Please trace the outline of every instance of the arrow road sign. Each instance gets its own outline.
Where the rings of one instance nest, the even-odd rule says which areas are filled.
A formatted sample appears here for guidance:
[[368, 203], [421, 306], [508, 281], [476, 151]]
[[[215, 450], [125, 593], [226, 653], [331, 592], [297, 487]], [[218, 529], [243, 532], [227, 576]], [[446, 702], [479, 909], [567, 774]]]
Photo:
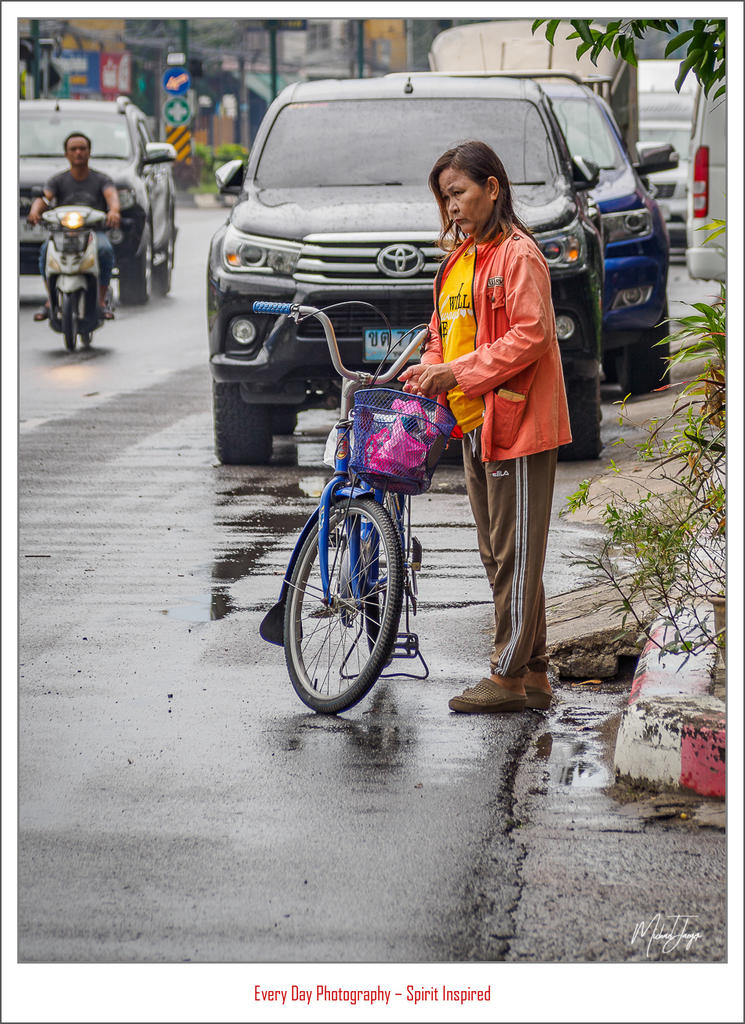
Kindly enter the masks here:
[[162, 82], [164, 90], [172, 96], [182, 95], [189, 90], [191, 83], [191, 77], [188, 71], [182, 67], [175, 67], [166, 69], [163, 75]]
[[163, 113], [166, 124], [177, 126], [187, 124], [191, 119], [192, 113], [190, 104], [186, 98], [180, 97], [173, 97], [165, 101], [163, 108]]

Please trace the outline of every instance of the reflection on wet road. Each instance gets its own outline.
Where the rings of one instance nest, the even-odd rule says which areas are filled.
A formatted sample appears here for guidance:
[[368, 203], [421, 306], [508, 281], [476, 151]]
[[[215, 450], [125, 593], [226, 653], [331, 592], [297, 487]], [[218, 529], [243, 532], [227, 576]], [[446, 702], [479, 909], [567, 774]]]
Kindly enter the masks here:
[[[192, 621], [219, 619], [235, 612], [266, 610], [275, 601], [292, 547], [332, 472], [322, 464], [326, 436], [336, 416], [332, 411], [316, 410], [300, 415], [296, 434], [276, 439], [271, 467], [215, 467], [215, 525], [222, 544], [211, 568], [211, 595], [195, 595], [183, 605], [169, 609], [169, 615]], [[431, 493], [413, 501], [415, 528], [425, 547], [425, 571], [419, 581], [430, 579], [420, 596], [420, 607], [434, 604], [442, 608], [466, 608], [474, 604], [489, 605], [489, 598], [481, 564], [475, 551], [474, 534], [460, 464], [455, 461], [439, 469]], [[441, 499], [437, 503], [437, 521], [426, 521], [434, 495], [452, 497], [453, 520], [445, 521]], [[469, 600], [468, 589], [479, 591], [479, 596]]]

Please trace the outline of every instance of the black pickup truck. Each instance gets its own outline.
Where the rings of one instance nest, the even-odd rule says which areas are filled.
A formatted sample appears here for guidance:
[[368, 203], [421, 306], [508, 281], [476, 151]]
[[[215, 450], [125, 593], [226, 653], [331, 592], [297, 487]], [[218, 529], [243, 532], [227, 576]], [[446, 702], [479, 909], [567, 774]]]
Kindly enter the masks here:
[[[593, 459], [600, 454], [600, 377], [603, 271], [602, 243], [587, 191], [597, 183], [597, 167], [573, 161], [545, 92], [530, 80], [414, 74], [363, 80], [333, 80], [294, 84], [285, 89], [269, 108], [261, 125], [246, 168], [237, 160], [216, 172], [222, 191], [238, 195], [229, 217], [212, 238], [208, 268], [208, 323], [217, 457], [225, 464], [268, 462], [274, 434], [292, 429], [297, 411], [337, 401], [339, 389], [320, 326], [313, 318], [297, 325], [290, 319], [253, 316], [252, 305], [257, 298], [323, 307], [351, 299], [365, 300], [383, 310], [395, 332], [429, 321], [432, 310], [432, 282], [442, 254], [435, 244], [439, 228], [438, 209], [426, 183], [432, 164], [444, 150], [468, 138], [481, 138], [498, 151], [513, 185], [518, 214], [531, 229], [548, 262], [574, 440], [559, 453], [562, 458]], [[382, 321], [370, 310], [349, 305], [331, 313], [345, 365], [357, 369], [374, 367], [389, 341]]]

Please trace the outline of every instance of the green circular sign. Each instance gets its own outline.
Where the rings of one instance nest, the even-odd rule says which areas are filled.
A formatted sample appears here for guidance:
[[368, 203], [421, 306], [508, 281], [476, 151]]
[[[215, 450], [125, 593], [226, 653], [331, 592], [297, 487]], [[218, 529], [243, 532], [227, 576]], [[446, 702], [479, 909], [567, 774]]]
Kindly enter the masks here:
[[188, 123], [191, 119], [192, 115], [190, 103], [185, 97], [178, 96], [167, 99], [163, 107], [163, 112], [166, 123], [173, 126], [180, 126]]

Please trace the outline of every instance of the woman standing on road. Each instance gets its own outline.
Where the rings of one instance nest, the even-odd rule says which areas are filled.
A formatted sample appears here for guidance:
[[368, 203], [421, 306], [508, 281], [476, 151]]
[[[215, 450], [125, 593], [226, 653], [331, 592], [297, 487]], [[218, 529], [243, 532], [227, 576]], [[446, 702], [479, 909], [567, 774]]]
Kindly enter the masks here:
[[461, 712], [497, 712], [549, 707], [552, 692], [547, 675], [545, 598], [542, 580], [558, 447], [572, 440], [551, 295], [550, 273], [542, 253], [514, 212], [510, 187], [502, 162], [486, 143], [471, 140], [447, 151], [436, 161], [428, 180], [438, 204], [442, 228], [439, 244], [448, 253], [435, 280], [435, 307], [423, 361], [400, 374], [406, 391], [427, 396], [444, 395], [463, 433], [463, 455], [467, 490], [477, 529], [479, 550], [494, 597], [496, 628], [490, 675], [449, 701], [450, 709]]

